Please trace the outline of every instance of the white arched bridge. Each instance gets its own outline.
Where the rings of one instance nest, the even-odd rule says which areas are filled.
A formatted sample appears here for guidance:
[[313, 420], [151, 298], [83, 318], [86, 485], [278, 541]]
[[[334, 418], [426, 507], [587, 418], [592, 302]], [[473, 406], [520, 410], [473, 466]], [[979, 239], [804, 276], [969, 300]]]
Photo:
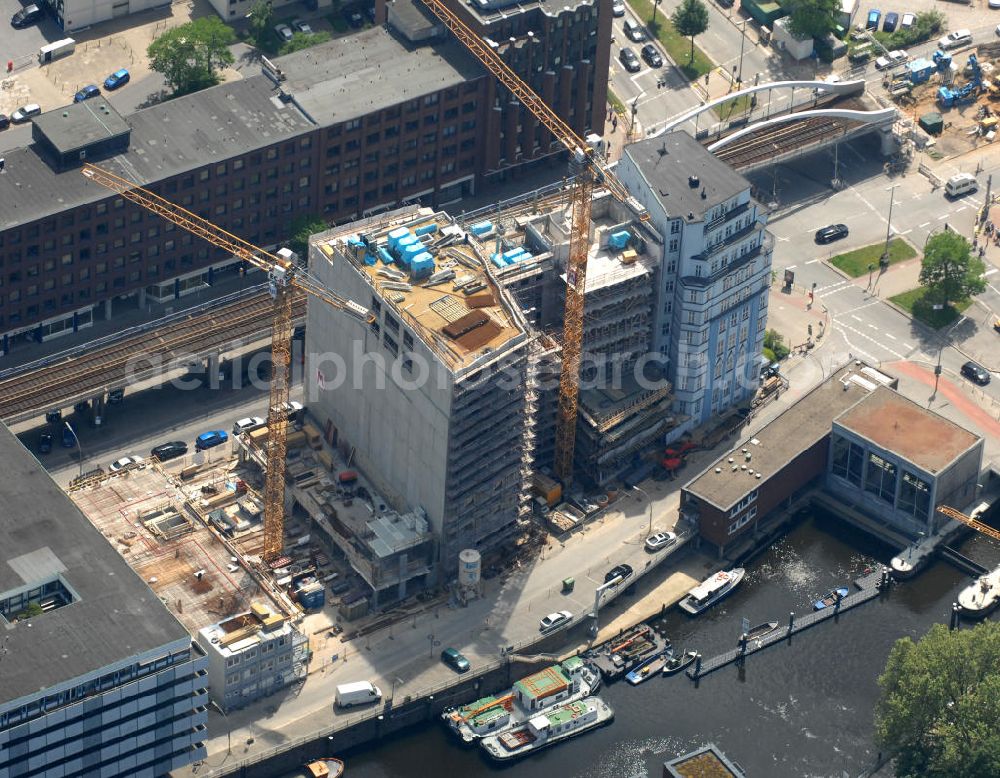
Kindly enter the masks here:
[[[857, 107], [819, 107], [842, 99], [863, 95], [865, 88], [864, 80], [831, 83], [824, 81], [805, 80], [763, 83], [740, 90], [708, 102], [677, 117], [648, 133], [647, 137], [657, 137], [693, 121], [695, 135], [718, 157], [743, 172], [785, 160], [874, 131], [889, 133], [899, 114], [895, 107], [867, 110]], [[744, 97], [755, 101], [747, 104], [743, 115], [727, 122], [714, 123], [711, 127], [699, 129], [699, 121], [703, 113]], [[791, 89], [791, 102], [794, 106], [795, 90], [808, 90], [812, 98], [789, 111], [787, 107], [771, 112], [771, 93], [780, 89]], [[767, 102], [759, 105], [756, 96], [765, 91], [768, 95]]]

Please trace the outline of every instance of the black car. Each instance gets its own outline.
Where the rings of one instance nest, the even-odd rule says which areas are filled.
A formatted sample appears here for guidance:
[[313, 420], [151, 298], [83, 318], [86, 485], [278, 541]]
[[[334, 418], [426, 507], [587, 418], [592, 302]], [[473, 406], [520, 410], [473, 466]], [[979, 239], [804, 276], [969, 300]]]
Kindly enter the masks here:
[[164, 461], [185, 455], [187, 453], [188, 447], [186, 443], [181, 441], [174, 441], [159, 445], [151, 450], [151, 457], [160, 461]]
[[631, 49], [623, 48], [620, 53], [619, 58], [626, 70], [631, 73], [638, 72], [641, 68], [639, 60], [635, 53]]
[[990, 373], [983, 367], [977, 363], [972, 361], [968, 361], [962, 365], [961, 370], [962, 375], [974, 382], [980, 385], [987, 385], [990, 381]]
[[11, 19], [11, 25], [16, 29], [24, 28], [37, 23], [41, 20], [43, 13], [41, 9], [36, 5], [32, 4], [25, 7], [14, 14]]
[[10, 121], [9, 117], [5, 114], [0, 113], [0, 130], [7, 129], [10, 125]]
[[642, 59], [651, 67], [658, 68], [663, 65], [663, 59], [653, 44], [647, 44], [641, 48]]
[[633, 574], [633, 568], [627, 564], [620, 564], [613, 568], [606, 574], [604, 582], [609, 583], [618, 577], [623, 581]]
[[834, 224], [822, 228], [815, 233], [815, 242], [818, 244], [827, 244], [840, 239], [847, 237], [849, 233], [848, 227], [843, 224]]
[[38, 449], [41, 454], [46, 454], [51, 452], [53, 445], [53, 436], [48, 433], [43, 433], [39, 435], [38, 445]]

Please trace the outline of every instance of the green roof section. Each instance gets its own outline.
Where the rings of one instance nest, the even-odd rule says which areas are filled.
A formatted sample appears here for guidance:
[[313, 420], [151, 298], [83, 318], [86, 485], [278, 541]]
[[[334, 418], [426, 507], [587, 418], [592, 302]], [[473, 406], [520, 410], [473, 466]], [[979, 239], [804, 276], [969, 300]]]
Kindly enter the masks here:
[[587, 705], [582, 701], [575, 701], [559, 708], [547, 714], [547, 716], [550, 726], [555, 727], [568, 722], [575, 717], [583, 716], [587, 711]]
[[571, 675], [583, 667], [585, 662], [578, 656], [573, 656], [566, 660], [562, 664], [562, 668], [567, 674]]
[[471, 712], [492, 704], [498, 704], [498, 700], [496, 697], [491, 695], [474, 701], [460, 707], [458, 711], [464, 718]]

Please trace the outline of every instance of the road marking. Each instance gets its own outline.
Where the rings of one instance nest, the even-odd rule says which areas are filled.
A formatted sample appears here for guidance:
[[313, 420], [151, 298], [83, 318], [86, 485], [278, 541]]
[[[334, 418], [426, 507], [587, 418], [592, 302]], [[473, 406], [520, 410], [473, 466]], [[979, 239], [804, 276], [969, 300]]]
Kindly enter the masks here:
[[930, 224], [932, 222], [928, 221], [918, 225], [918, 228], [924, 228]]
[[966, 205], [962, 205], [962, 206], [958, 208], [953, 212], [956, 213], [960, 213], [967, 209], [969, 207]]
[[817, 263], [822, 261], [822, 259], [818, 258], [806, 262], [805, 264], [808, 265]]
[[989, 276], [999, 271], [998, 270], [997, 268], [993, 268], [985, 272], [984, 276]]
[[860, 322], [864, 321], [862, 319], [862, 318], [856, 315], [852, 314], [851, 317], [857, 321]]
[[873, 329], [879, 329], [875, 324], [869, 323], [868, 322], [868, 326]]
[[901, 346], [908, 351], [912, 351], [914, 347], [907, 343], [901, 343]]
[[893, 340], [896, 340], [895, 336], [889, 333], [884, 333], [886, 336], [887, 337]]
[[900, 232], [894, 232], [895, 235], [899, 235], [901, 236], [906, 235], [912, 232], [913, 228]]
[[789, 242], [791, 238], [785, 237], [778, 237], [777, 240], [779, 242]]
[[[869, 335], [860, 331], [849, 325], [840, 323], [841, 327], [852, 332], [861, 337], [875, 344], [897, 358], [901, 360], [905, 359], [905, 357], [894, 350], [887, 347], [885, 345]], [[881, 361], [878, 357], [875, 361]], [[847, 340], [846, 335], [844, 340]], [[853, 346], [848, 340], [849, 344]], [[861, 349], [857, 349], [856, 350], [861, 351]]]
[[[795, 265], [790, 265], [792, 266], [788, 266], [784, 269], [788, 270], [792, 270], [796, 269], [797, 266]], [[988, 272], [987, 275], [989, 274]]]

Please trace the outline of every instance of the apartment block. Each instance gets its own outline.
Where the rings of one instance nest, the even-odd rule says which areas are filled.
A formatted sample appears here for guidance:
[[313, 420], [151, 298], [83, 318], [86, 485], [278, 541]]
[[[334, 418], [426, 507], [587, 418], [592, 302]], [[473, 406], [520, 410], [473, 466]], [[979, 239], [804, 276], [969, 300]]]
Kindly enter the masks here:
[[773, 242], [766, 230], [767, 213], [751, 196], [749, 182], [683, 131], [678, 131], [627, 146], [615, 173], [631, 192], [648, 209], [653, 227], [666, 240], [658, 281], [652, 345], [659, 354], [664, 373], [674, 388], [674, 410], [680, 421], [668, 437], [677, 436], [750, 400], [760, 383], [756, 357], [761, 353], [766, 325]]
[[0, 425], [0, 463], [6, 475], [2, 488], [0, 596], [0, 778], [81, 778], [98, 775], [128, 778], [154, 778], [204, 758], [207, 717], [207, 660], [185, 629], [6, 428]]
[[50, 10], [58, 26], [66, 32], [85, 29], [106, 21], [170, 5], [170, 0], [51, 0], [40, 4]]
[[525, 321], [506, 291], [483, 270], [489, 249], [442, 213], [410, 207], [314, 236], [310, 244], [309, 268], [330, 288], [371, 310], [372, 320], [366, 325], [320, 302], [308, 305], [307, 350], [319, 363], [305, 367], [311, 412], [323, 424], [328, 440], [335, 442], [395, 510], [421, 510], [438, 539], [439, 578], [446, 581], [457, 575], [459, 551], [470, 548], [481, 552], [485, 564], [506, 552], [521, 529], [519, 519], [527, 509], [526, 481], [530, 464], [530, 410], [525, 388], [529, 342]]
[[197, 641], [207, 658], [209, 693], [213, 701], [226, 713], [246, 706], [256, 700], [269, 695], [306, 677], [308, 656], [308, 637], [297, 630], [283, 615], [272, 611], [266, 606], [255, 603], [247, 613], [237, 615], [198, 631]]
[[318, 215], [331, 223], [354, 219], [412, 201], [442, 203], [473, 194], [483, 179], [482, 149], [487, 133], [486, 77], [481, 66], [454, 40], [415, 45], [399, 32], [379, 27], [276, 59], [257, 74], [123, 116], [101, 97], [48, 112], [32, 120], [32, 145], [6, 152], [0, 191], [0, 329], [5, 353], [19, 337], [41, 340], [76, 331], [123, 311], [145, 307], [147, 299], [165, 302], [186, 296], [242, 269], [234, 258], [81, 176], [82, 162], [94, 163], [143, 186], [260, 246], [274, 246], [287, 239], [295, 217]]

